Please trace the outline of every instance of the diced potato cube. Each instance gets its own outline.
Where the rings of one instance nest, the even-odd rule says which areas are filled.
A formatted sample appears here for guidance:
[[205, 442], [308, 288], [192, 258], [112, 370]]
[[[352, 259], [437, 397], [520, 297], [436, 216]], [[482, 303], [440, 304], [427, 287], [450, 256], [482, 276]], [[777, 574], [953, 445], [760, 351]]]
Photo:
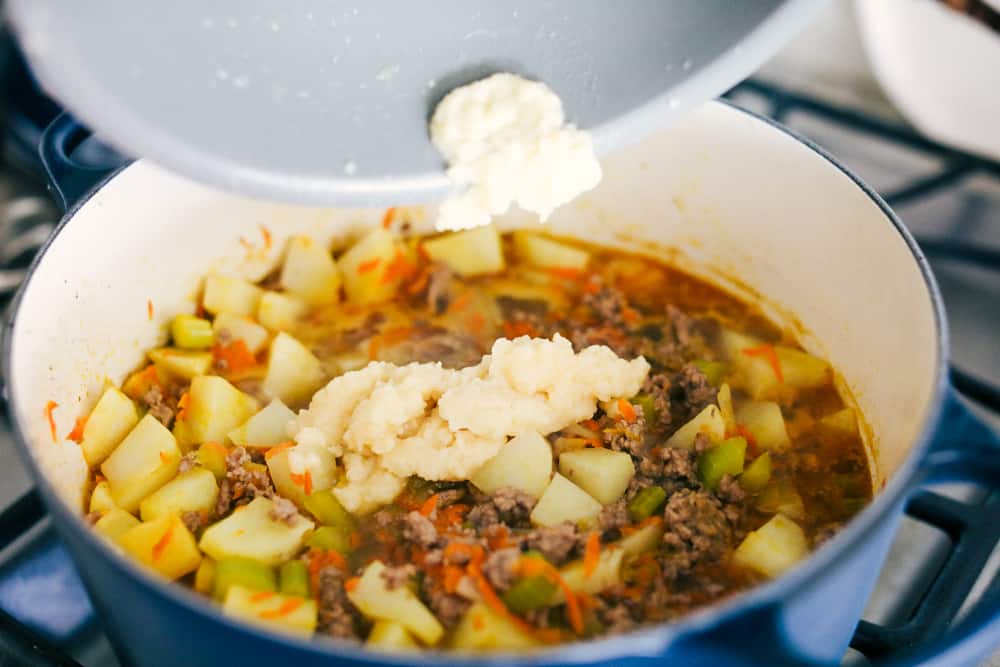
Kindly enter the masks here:
[[227, 312], [239, 315], [251, 316], [256, 312], [262, 289], [242, 279], [213, 274], [206, 278], [202, 300], [202, 304], [206, 311], [214, 315], [223, 312]]
[[140, 524], [139, 520], [134, 516], [128, 512], [119, 508], [113, 508], [102, 515], [100, 519], [94, 524], [94, 530], [108, 539], [115, 542], [119, 537]]
[[545, 526], [553, 526], [567, 521], [575, 523], [590, 523], [595, 519], [602, 509], [601, 504], [582, 489], [574, 484], [561, 474], [556, 473], [533, 509], [530, 515], [531, 522], [536, 525]]
[[199, 447], [196, 453], [196, 462], [202, 467], [212, 472], [217, 481], [221, 482], [225, 478], [227, 471], [227, 462], [228, 450], [220, 444], [215, 442], [206, 442]]
[[857, 415], [852, 408], [846, 407], [839, 411], [826, 415], [819, 420], [819, 425], [824, 429], [828, 431], [844, 437], [855, 437], [858, 433]]
[[155, 520], [142, 523], [120, 536], [117, 541], [122, 548], [140, 563], [153, 569], [169, 580], [174, 580], [196, 570], [201, 562], [201, 554], [198, 549], [193, 536], [177, 515], [167, 515]]
[[756, 505], [760, 511], [771, 513], [779, 513], [791, 518], [801, 520], [806, 519], [806, 513], [804, 501], [792, 482], [785, 480], [779, 480], [765, 487], [758, 497]]
[[116, 388], [109, 387], [104, 392], [88, 418], [83, 430], [83, 437], [80, 443], [81, 449], [88, 466], [95, 467], [104, 461], [139, 421], [138, 411], [133, 401]]
[[285, 332], [281, 332], [273, 340], [270, 347], [267, 371], [264, 381], [264, 391], [288, 405], [299, 405], [308, 401], [314, 392], [322, 386], [326, 378], [320, 361], [300, 342]]
[[357, 304], [368, 305], [385, 302], [392, 298], [398, 291], [399, 277], [386, 276], [387, 269], [403, 251], [398, 245], [389, 231], [381, 228], [375, 228], [359, 240], [338, 259], [343, 271], [345, 291], [349, 300]]
[[214, 587], [217, 568], [214, 560], [208, 557], [204, 557], [195, 573], [195, 577], [193, 586], [195, 591], [204, 595], [211, 595]]
[[726, 382], [720, 388], [717, 397], [717, 402], [724, 421], [725, 433], [731, 433], [736, 431], [737, 425], [733, 404], [731, 388]]
[[[827, 384], [831, 378], [829, 365], [820, 359], [796, 349], [779, 345], [772, 345], [773, 356], [763, 353], [748, 354], [748, 350], [762, 351], [768, 345], [759, 339], [729, 330], [723, 330], [721, 340], [729, 358], [747, 390], [755, 400], [777, 397], [789, 389], [793, 390], [818, 387]], [[773, 364], [776, 360], [781, 374], [780, 379]]]
[[375, 622], [365, 642], [367, 647], [381, 650], [392, 651], [418, 649], [419, 645], [402, 624], [391, 621], [380, 620]]
[[407, 586], [400, 586], [390, 589], [382, 575], [385, 569], [384, 563], [375, 559], [368, 565], [354, 589], [348, 592], [349, 599], [360, 612], [370, 619], [392, 621], [398, 622], [429, 646], [435, 645], [444, 634], [444, 628], [438, 620]]
[[541, 642], [505, 616], [498, 614], [481, 602], [476, 602], [467, 611], [452, 633], [448, 643], [450, 648], [461, 651], [495, 651], [499, 650], [514, 651], [531, 649], [539, 646]]
[[635, 468], [630, 455], [625, 452], [617, 452], [601, 448], [591, 448], [566, 452], [561, 455], [559, 461], [559, 472], [603, 505], [608, 505], [616, 501], [623, 495], [635, 473]]
[[662, 522], [655, 522], [644, 526], [627, 536], [620, 539], [616, 544], [621, 547], [627, 556], [634, 556], [655, 550], [659, 546], [664, 532], [664, 528]]
[[496, 456], [488, 461], [471, 476], [470, 481], [484, 493], [491, 494], [502, 487], [515, 487], [536, 498], [540, 497], [548, 485], [552, 474], [552, 450], [547, 440], [535, 432], [527, 432], [513, 438], [504, 445]]
[[302, 445], [296, 446], [269, 452], [266, 456], [267, 465], [273, 482], [278, 493], [294, 502], [300, 507], [304, 507], [306, 498], [310, 493], [331, 488], [337, 481], [336, 457], [325, 447]]
[[821, 359], [800, 350], [783, 346], [776, 346], [775, 350], [781, 366], [784, 382], [791, 387], [798, 389], [816, 388], [828, 384], [831, 380], [831, 374], [829, 365]]
[[[600, 553], [597, 565], [588, 577], [581, 561], [577, 560], [566, 565], [560, 569], [560, 574], [563, 581], [569, 589], [577, 593], [584, 593], [592, 595], [622, 583], [622, 568], [626, 554], [623, 549], [615, 545], [610, 545], [603, 548]], [[558, 588], [552, 599], [553, 604], [562, 603], [565, 599], [564, 592]]]
[[499, 234], [495, 226], [491, 224], [467, 230], [445, 234], [424, 242], [423, 247], [429, 257], [434, 260], [443, 262], [449, 266], [458, 274], [466, 277], [501, 272], [505, 265]]
[[101, 466], [102, 473], [108, 481], [115, 504], [128, 512], [136, 512], [142, 500], [165, 484], [175, 476], [181, 459], [181, 453], [172, 434], [160, 422], [150, 415], [146, 415], [132, 430]]
[[255, 355], [263, 349], [269, 339], [269, 331], [249, 317], [227, 313], [221, 313], [216, 316], [212, 325], [215, 339], [220, 342], [230, 342], [238, 340], [242, 340], [250, 353]]
[[160, 348], [152, 350], [148, 353], [149, 358], [166, 373], [187, 380], [191, 379], [197, 376], [207, 374], [211, 368], [213, 360], [211, 352], [201, 351], [182, 350], [174, 348]]
[[733, 563], [754, 570], [772, 578], [782, 574], [808, 555], [809, 550], [805, 534], [795, 522], [779, 513], [773, 517], [763, 526], [755, 531], [751, 531], [733, 553]]
[[684, 449], [692, 449], [697, 435], [702, 432], [713, 442], [717, 442], [725, 438], [725, 422], [719, 407], [715, 405], [709, 405], [679, 429], [666, 441], [665, 446]]
[[174, 345], [179, 348], [193, 350], [210, 348], [214, 340], [212, 323], [206, 319], [188, 314], [182, 314], [175, 317], [171, 325], [171, 335]]
[[747, 491], [751, 493], [757, 493], [761, 491], [766, 487], [770, 480], [771, 474], [771, 460], [769, 452], [765, 452], [752, 461], [745, 469], [743, 473], [739, 478], [740, 485]]
[[341, 284], [341, 274], [329, 250], [316, 243], [313, 239], [303, 236], [297, 236], [290, 239], [280, 278], [281, 284], [288, 293], [308, 304], [317, 305], [336, 303], [339, 299], [339, 291]]
[[97, 483], [92, 491], [89, 506], [89, 512], [106, 512], [116, 507], [110, 490], [110, 486], [106, 480]]
[[245, 423], [239, 427], [229, 432], [228, 437], [235, 444], [248, 447], [259, 448], [269, 448], [289, 440], [287, 429], [290, 422], [295, 419], [295, 413], [285, 406], [280, 399], [274, 399], [263, 409], [254, 415]]
[[273, 331], [283, 331], [292, 328], [309, 310], [308, 304], [296, 298], [280, 293], [266, 290], [261, 296], [257, 312], [257, 318], [260, 324]]
[[247, 505], [238, 508], [228, 517], [210, 526], [204, 531], [200, 543], [201, 549], [216, 560], [232, 556], [246, 557], [272, 566], [294, 557], [302, 545], [307, 534], [314, 526], [313, 522], [300, 515], [296, 516], [291, 523], [271, 519], [270, 515], [274, 502], [267, 498], [257, 497]]
[[226, 380], [218, 376], [200, 376], [193, 379], [190, 385], [188, 403], [184, 420], [190, 430], [190, 435], [194, 443], [223, 442], [229, 432], [250, 418], [258, 409], [256, 400], [239, 390]]
[[140, 505], [140, 515], [143, 521], [152, 521], [168, 514], [180, 514], [191, 511], [210, 513], [214, 510], [218, 496], [218, 485], [212, 472], [204, 468], [196, 468], [181, 474], [144, 499]]
[[777, 403], [766, 401], [748, 401], [738, 406], [735, 416], [738, 423], [744, 425], [751, 433], [757, 446], [766, 450], [777, 450], [787, 448], [791, 443], [780, 407]]
[[223, 613], [228, 616], [241, 619], [254, 624], [275, 630], [305, 637], [311, 636], [316, 628], [318, 610], [315, 600], [275, 593], [254, 591], [240, 586], [230, 586], [223, 605]]
[[129, 398], [135, 400], [140, 400], [144, 396], [155, 386], [162, 389], [167, 382], [171, 379], [167, 373], [161, 368], [155, 364], [150, 364], [142, 369], [131, 374], [122, 385], [122, 392]]
[[589, 262], [590, 254], [585, 250], [526, 231], [518, 231], [513, 234], [516, 249], [521, 258], [530, 264], [543, 269], [564, 268], [584, 270]]
[[352, 531], [355, 526], [354, 518], [329, 489], [314, 492], [307, 497], [304, 503], [304, 508], [313, 515], [319, 523], [325, 526], [331, 526], [341, 528], [347, 531]]

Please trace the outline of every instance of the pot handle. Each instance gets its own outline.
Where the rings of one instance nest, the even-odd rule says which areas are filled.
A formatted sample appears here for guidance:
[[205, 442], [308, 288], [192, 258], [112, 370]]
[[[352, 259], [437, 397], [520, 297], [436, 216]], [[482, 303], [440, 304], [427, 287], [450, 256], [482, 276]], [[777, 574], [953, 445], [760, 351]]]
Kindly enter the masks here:
[[49, 188], [62, 210], [68, 210], [77, 204], [96, 186], [116, 170], [129, 161], [124, 157], [94, 138], [89, 129], [80, 124], [66, 111], [53, 120], [43, 132], [39, 147], [39, 155], [49, 181]]

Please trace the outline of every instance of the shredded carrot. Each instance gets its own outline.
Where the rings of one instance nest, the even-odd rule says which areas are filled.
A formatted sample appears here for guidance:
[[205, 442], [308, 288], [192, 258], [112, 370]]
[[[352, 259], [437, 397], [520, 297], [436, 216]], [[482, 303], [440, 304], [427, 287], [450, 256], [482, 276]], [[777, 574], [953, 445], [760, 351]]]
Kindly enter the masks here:
[[347, 592], [351, 592], [355, 590], [358, 586], [360, 582], [360, 577], [351, 577], [344, 582], [344, 587]]
[[363, 538], [362, 534], [358, 531], [352, 531], [349, 536], [349, 543], [352, 549], [359, 547], [363, 542]]
[[782, 369], [774, 347], [772, 344], [764, 344], [759, 346], [750, 348], [743, 349], [742, 353], [747, 356], [754, 357], [764, 357], [771, 367], [775, 375], [779, 382], [783, 383], [784, 379]]
[[88, 418], [87, 416], [82, 416], [77, 419], [71, 432], [67, 435], [67, 439], [77, 443], [78, 444], [82, 442], [83, 434]]
[[736, 433], [741, 436], [746, 440], [750, 450], [752, 456], [756, 451], [758, 446], [755, 438], [749, 428], [744, 424], [736, 424]]
[[147, 300], [147, 311], [148, 321], [152, 321], [154, 317], [154, 306], [152, 300]]
[[176, 417], [179, 420], [183, 420], [187, 418], [187, 411], [190, 400], [189, 392], [185, 391], [180, 397], [177, 404], [178, 410]]
[[641, 318], [640, 313], [634, 309], [630, 307], [625, 307], [622, 312], [622, 316], [624, 321], [629, 324], [635, 324], [639, 322]]
[[600, 290], [600, 284], [594, 281], [587, 281], [582, 287], [582, 291], [587, 294], [597, 294]]
[[203, 442], [202, 447], [212, 449], [216, 449], [224, 456], [228, 455], [228, 450], [224, 446], [219, 443], [212, 441], [208, 441], [204, 443]]
[[394, 328], [372, 337], [369, 342], [369, 353], [368, 351], [369, 360], [376, 360], [379, 349], [384, 343], [389, 345], [406, 340], [416, 330], [412, 327], [402, 326]]
[[463, 504], [454, 504], [447, 507], [442, 511], [438, 512], [438, 518], [434, 523], [439, 532], [444, 532], [448, 529], [462, 522], [466, 513], [470, 510], [470, 506]]
[[265, 249], [270, 249], [272, 246], [272, 235], [270, 231], [267, 227], [260, 223], [259, 227], [264, 243]]
[[407, 289], [408, 293], [412, 295], [418, 294], [424, 290], [428, 284], [431, 272], [429, 268], [425, 268], [420, 273], [417, 278]]
[[162, 536], [152, 548], [152, 560], [155, 561], [161, 557], [173, 536], [175, 524], [171, 524]]
[[505, 321], [503, 324], [504, 336], [509, 339], [513, 339], [523, 336], [535, 337], [535, 329], [530, 323], [523, 321], [514, 321], [516, 322]]
[[241, 372], [256, 365], [256, 358], [249, 350], [245, 342], [240, 338], [226, 345], [216, 344], [213, 348], [213, 354], [216, 359], [225, 362], [225, 370], [227, 374], [233, 374]]
[[461, 554], [469, 555], [470, 564], [477, 564], [484, 559], [484, 553], [482, 547], [478, 545], [462, 542], [453, 541], [446, 546], [443, 552], [443, 557], [445, 561], [449, 561], [453, 556]]
[[439, 498], [439, 494], [432, 494], [421, 506], [419, 512], [421, 515], [426, 517], [431, 515], [436, 509]]
[[370, 272], [374, 270], [383, 261], [379, 258], [374, 258], [360, 263], [357, 268], [357, 273], [362, 275]]
[[303, 491], [307, 496], [311, 494], [312, 490], [312, 484], [313, 484], [310, 469], [301, 474], [291, 473], [289, 475], [291, 482], [303, 489]]
[[254, 244], [244, 237], [240, 236], [238, 240], [241, 245], [249, 251], [254, 249]]
[[396, 207], [391, 207], [386, 210], [382, 219], [382, 229], [388, 229], [391, 227], [396, 210]]
[[171, 460], [171, 458], [168, 452], [160, 451], [159, 453], [159, 457], [162, 463], [169, 464]]
[[433, 261], [429, 253], [426, 249], [425, 245], [422, 243], [417, 246], [417, 251], [420, 256], [424, 260], [429, 263]]
[[652, 516], [636, 524], [623, 526], [619, 531], [625, 536], [630, 535], [648, 526], [662, 523], [662, 517], [656, 516]]
[[408, 259], [406, 255], [401, 249], [397, 248], [396, 253], [392, 261], [386, 268], [380, 281], [381, 284], [386, 284], [398, 279], [404, 279], [417, 271], [417, 267]]
[[498, 524], [486, 532], [487, 542], [488, 547], [492, 550], [500, 549], [507, 546], [510, 534], [509, 528], [502, 524]]
[[568, 267], [555, 267], [548, 269], [548, 272], [555, 277], [567, 280], [576, 280], [580, 278], [582, 273], [579, 269]]
[[56, 425], [53, 414], [53, 411], [58, 407], [58, 403], [51, 400], [47, 402], [44, 412], [50, 429], [51, 438], [54, 443], [58, 441]]
[[444, 591], [450, 594], [455, 592], [461, 580], [466, 575], [463, 569], [459, 567], [451, 565], [446, 565], [444, 569], [443, 585]]
[[481, 630], [485, 628], [486, 623], [484, 618], [480, 615], [476, 615], [473, 619], [473, 627], [477, 630]]
[[485, 327], [486, 322], [485, 317], [482, 313], [477, 312], [472, 314], [467, 318], [466, 323], [469, 330], [472, 334], [477, 335], [481, 334]]
[[581, 426], [582, 425], [589, 430], [596, 431], [600, 430], [600, 425], [596, 420], [592, 419], [588, 419], [581, 422]]
[[619, 398], [617, 405], [619, 412], [626, 422], [633, 423], [637, 418], [637, 414], [634, 408], [630, 402], [623, 398]]
[[270, 459], [277, 454], [294, 446], [294, 441], [286, 441], [270, 448], [266, 451], [264, 455], [266, 460]]
[[449, 307], [449, 311], [458, 312], [465, 309], [471, 301], [472, 297], [472, 291], [466, 291], [454, 299], [454, 300]]
[[582, 612], [575, 592], [569, 587], [556, 568], [546, 561], [534, 558], [522, 558], [518, 563], [518, 571], [525, 576], [532, 576], [539, 575], [544, 576], [561, 589], [566, 600], [567, 617], [573, 630], [579, 635], [583, 633], [584, 627]]
[[597, 438], [584, 439], [584, 446], [586, 447], [588, 446], [594, 448], [604, 448], [604, 444], [603, 441]]
[[272, 597], [276, 594], [271, 591], [259, 591], [261, 592], [254, 593], [249, 599], [251, 603], [255, 603], [263, 601]]
[[589, 578], [597, 568], [600, 556], [600, 535], [596, 531], [590, 533], [587, 540], [585, 548], [585, 553], [583, 561], [583, 570], [585, 578]]
[[297, 597], [293, 597], [284, 601], [277, 609], [262, 611], [257, 615], [263, 619], [270, 619], [283, 617], [293, 612], [303, 604], [303, 599]]

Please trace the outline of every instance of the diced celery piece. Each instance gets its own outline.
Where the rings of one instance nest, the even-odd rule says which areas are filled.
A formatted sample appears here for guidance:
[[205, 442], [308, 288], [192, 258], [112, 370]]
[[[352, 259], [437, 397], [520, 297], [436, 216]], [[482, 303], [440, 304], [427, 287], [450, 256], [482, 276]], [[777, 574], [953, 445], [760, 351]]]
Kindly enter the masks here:
[[171, 334], [174, 345], [179, 348], [193, 350], [205, 349], [211, 347], [214, 341], [212, 323], [205, 319], [189, 314], [182, 314], [175, 317], [171, 325]]
[[791, 518], [801, 520], [806, 517], [806, 513], [803, 500], [793, 484], [787, 480], [780, 480], [767, 486], [758, 496], [756, 505], [759, 510], [770, 513], [781, 513]]
[[310, 512], [321, 525], [341, 527], [351, 531], [354, 527], [355, 522], [353, 517], [343, 506], [333, 493], [329, 489], [314, 492], [306, 497], [303, 504], [306, 510]]
[[279, 589], [282, 594], [291, 595], [302, 597], [308, 597], [310, 593], [308, 569], [304, 561], [296, 559], [288, 561], [281, 565], [279, 572]]
[[119, 390], [109, 386], [104, 392], [89, 416], [83, 430], [83, 436], [79, 446], [89, 467], [95, 467], [104, 461], [135, 426], [140, 419], [134, 402]]
[[339, 300], [339, 291], [341, 283], [341, 273], [329, 250], [316, 243], [313, 239], [303, 236], [298, 236], [290, 239], [280, 278], [281, 284], [289, 294], [309, 304], [316, 305], [335, 303]]
[[691, 363], [697, 368], [706, 376], [711, 384], [716, 387], [720, 386], [728, 371], [728, 366], [726, 363], [717, 361], [696, 360]]
[[693, 449], [695, 439], [698, 434], [703, 433], [713, 442], [717, 442], [723, 439], [725, 435], [725, 424], [719, 407], [713, 404], [707, 406], [698, 414], [679, 429], [666, 441], [665, 446], [684, 449]]
[[257, 312], [257, 318], [260, 324], [273, 331], [286, 331], [294, 327], [299, 320], [308, 312], [309, 308], [308, 304], [292, 296], [277, 292], [265, 291], [261, 296]]
[[653, 423], [657, 416], [656, 411], [654, 398], [650, 395], [640, 393], [631, 399], [632, 403], [639, 406], [642, 410], [645, 419], [648, 425], [649, 424]]
[[443, 262], [448, 265], [458, 274], [466, 277], [499, 272], [504, 269], [505, 264], [499, 234], [495, 225], [491, 224], [472, 229], [444, 234], [424, 242], [423, 247], [429, 257], [434, 260]]
[[280, 400], [287, 405], [295, 406], [308, 402], [314, 392], [320, 388], [326, 378], [321, 363], [311, 351], [289, 334], [281, 332], [273, 340], [270, 347], [267, 370], [263, 385], [266, 393]]
[[520, 230], [513, 233], [514, 242], [517, 252], [525, 261], [534, 266], [541, 268], [567, 268], [580, 270], [585, 269], [589, 261], [590, 255], [587, 251], [529, 232]]
[[180, 514], [191, 511], [209, 514], [214, 510], [218, 496], [218, 485], [212, 472], [204, 468], [194, 468], [179, 475], [141, 501], [140, 508], [140, 515], [143, 521], [151, 521], [169, 514]]
[[470, 481], [484, 493], [491, 494], [501, 487], [514, 487], [538, 499], [549, 483], [552, 472], [552, 449], [546, 439], [536, 432], [530, 431], [516, 436], [503, 445], [497, 455], [488, 461], [473, 474]]
[[173, 580], [195, 571], [201, 562], [201, 555], [195, 542], [195, 538], [177, 515], [167, 515], [155, 520], [139, 524], [117, 538], [117, 542], [123, 550], [142, 564], [154, 570], [169, 580]]
[[340, 527], [332, 526], [321, 526], [312, 532], [306, 539], [306, 547], [324, 550], [334, 550], [344, 554], [350, 552], [350, 544], [349, 533]]
[[754, 570], [772, 578], [782, 574], [808, 555], [808, 546], [804, 532], [795, 522], [781, 514], [773, 516], [764, 526], [755, 531], [751, 531], [733, 553], [733, 563]]
[[136, 512], [142, 500], [165, 484], [175, 476], [181, 459], [181, 453], [171, 432], [152, 416], [147, 414], [103, 463], [101, 469], [110, 486], [112, 496], [116, 505], [129, 512]]
[[635, 473], [635, 467], [628, 452], [617, 452], [602, 448], [588, 448], [563, 453], [559, 459], [559, 472], [603, 505], [608, 505], [616, 501], [623, 495]]
[[276, 578], [272, 568], [258, 561], [240, 557], [229, 557], [216, 560], [213, 592], [213, 596], [218, 600], [224, 600], [231, 586], [238, 585], [250, 590], [274, 592], [278, 591]]
[[287, 429], [288, 424], [295, 419], [295, 413], [286, 406], [281, 400], [276, 398], [260, 411], [255, 414], [246, 422], [228, 433], [228, 439], [235, 444], [248, 447], [269, 448], [289, 440]]
[[707, 450], [700, 455], [698, 463], [698, 473], [703, 483], [707, 488], [715, 490], [724, 475], [729, 474], [735, 477], [743, 472], [744, 459], [747, 446], [746, 440], [741, 437], [733, 437], [725, 440]]
[[667, 497], [667, 493], [662, 487], [656, 486], [648, 486], [640, 491], [627, 505], [628, 512], [633, 521], [641, 521], [651, 516], [659, 510], [664, 504]]
[[222, 343], [227, 343], [238, 340], [242, 340], [248, 351], [255, 355], [263, 349], [269, 337], [269, 331], [248, 316], [223, 312], [216, 316], [212, 325], [215, 337]]
[[739, 480], [742, 487], [748, 492], [755, 493], [762, 491], [767, 485], [770, 480], [771, 472], [771, 460], [769, 452], [765, 452], [752, 461], [745, 469]]
[[196, 453], [196, 459], [197, 463], [212, 473], [219, 482], [226, 477], [227, 470], [227, 465], [226, 460], [228, 453], [225, 447], [215, 442], [206, 442], [199, 447]]
[[549, 605], [556, 590], [557, 586], [544, 576], [539, 575], [521, 578], [504, 593], [502, 598], [508, 609], [519, 615]]
[[228, 312], [243, 315], [253, 315], [256, 311], [262, 289], [241, 279], [213, 274], [206, 278], [202, 302], [205, 309], [213, 315], [222, 312]]
[[208, 557], [204, 557], [195, 573], [194, 586], [195, 591], [204, 595], [211, 595], [214, 589], [217, 569], [216, 562], [212, 559]]
[[265, 595], [236, 585], [230, 587], [223, 604], [223, 614], [275, 630], [306, 637], [311, 636], [315, 630], [318, 613], [317, 604], [315, 600], [277, 594]]
[[777, 403], [766, 401], [749, 401], [741, 404], [737, 407], [735, 415], [737, 422], [745, 426], [751, 433], [757, 446], [766, 450], [774, 450], [787, 448], [791, 443], [780, 407]]
[[600, 512], [602, 508], [601, 504], [578, 486], [557, 472], [533, 509], [530, 515], [531, 522], [536, 525], [545, 526], [552, 526], [560, 524], [566, 521], [583, 524], [592, 522]]
[[203, 551], [217, 560], [232, 556], [240, 556], [254, 559], [269, 565], [277, 565], [296, 555], [313, 526], [313, 522], [300, 515], [294, 516], [290, 522], [272, 519], [273, 500], [258, 496], [247, 505], [237, 508], [231, 515], [207, 528], [201, 537], [200, 546]]
[[140, 524], [139, 520], [131, 514], [119, 508], [114, 508], [104, 513], [101, 517], [94, 525], [94, 530], [108, 539], [114, 541], [132, 528]]
[[354, 588], [346, 594], [356, 608], [368, 618], [374, 620], [386, 620], [399, 622], [427, 645], [433, 646], [441, 639], [445, 629], [434, 615], [407, 586], [390, 588], [382, 575], [385, 570], [384, 564], [377, 559], [368, 565]]
[[365, 643], [366, 647], [387, 651], [392, 651], [418, 649], [419, 645], [402, 624], [391, 621], [378, 620], [374, 623]]

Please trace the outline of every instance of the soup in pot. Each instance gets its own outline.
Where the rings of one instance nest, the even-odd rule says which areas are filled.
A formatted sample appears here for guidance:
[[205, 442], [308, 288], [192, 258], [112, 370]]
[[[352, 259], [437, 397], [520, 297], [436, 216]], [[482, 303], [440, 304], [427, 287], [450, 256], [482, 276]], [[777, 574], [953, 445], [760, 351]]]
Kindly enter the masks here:
[[117, 387], [109, 387], [72, 431], [94, 475], [87, 517], [94, 530], [154, 572], [218, 602], [226, 614], [282, 631], [352, 640], [385, 649], [519, 650], [617, 633], [672, 619], [786, 572], [871, 500], [872, 482], [855, 411], [836, 390], [830, 365], [802, 349], [754, 307], [652, 258], [525, 231], [501, 234], [493, 226], [435, 236], [415, 236], [390, 212], [384, 224], [335, 254], [305, 236], [291, 239], [280, 267], [258, 285], [224, 275], [207, 275], [196, 312], [175, 314], [166, 346], [148, 351], [148, 362]]

